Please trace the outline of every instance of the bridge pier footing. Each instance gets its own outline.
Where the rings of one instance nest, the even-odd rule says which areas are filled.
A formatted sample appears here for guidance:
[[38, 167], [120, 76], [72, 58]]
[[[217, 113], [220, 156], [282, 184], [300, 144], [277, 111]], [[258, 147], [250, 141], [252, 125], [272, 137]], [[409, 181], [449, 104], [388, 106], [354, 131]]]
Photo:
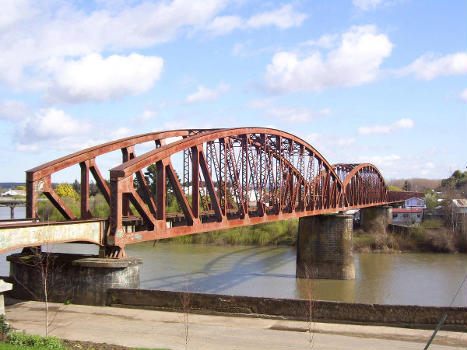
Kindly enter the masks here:
[[386, 231], [387, 225], [392, 222], [392, 206], [378, 206], [372, 207], [364, 208], [360, 210], [360, 228], [366, 232], [381, 231]]
[[45, 300], [44, 284], [47, 280], [47, 300], [55, 302], [70, 302], [75, 304], [98, 305], [107, 305], [107, 292], [109, 288], [139, 288], [140, 283], [139, 274], [139, 266], [143, 261], [138, 258], [129, 258], [117, 259], [99, 258], [94, 256], [84, 255], [45, 253], [28, 255], [19, 253], [8, 256], [7, 259], [10, 263], [10, 274], [9, 278], [13, 285], [13, 290], [9, 293], [13, 298], [41, 301]]
[[340, 214], [333, 215], [319, 215], [299, 218], [299, 223], [297, 245], [297, 252], [296, 275], [299, 278], [322, 279], [332, 279], [349, 280], [355, 278], [355, 274], [354, 261], [352, 251], [352, 238], [353, 216]]

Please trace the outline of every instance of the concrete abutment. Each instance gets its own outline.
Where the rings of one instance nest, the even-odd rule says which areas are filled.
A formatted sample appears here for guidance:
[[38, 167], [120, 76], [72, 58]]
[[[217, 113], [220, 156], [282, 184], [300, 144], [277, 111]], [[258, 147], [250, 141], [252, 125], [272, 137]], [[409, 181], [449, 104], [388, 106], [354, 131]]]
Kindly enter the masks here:
[[52, 254], [42, 253], [40, 254], [14, 254], [7, 257], [10, 264], [10, 274], [9, 279], [13, 285], [13, 290], [9, 293], [14, 298], [39, 301], [44, 300], [44, 280], [47, 275], [47, 300], [54, 302], [70, 302], [75, 304], [98, 305], [106, 305], [109, 288], [140, 288], [139, 267], [143, 260], [137, 258], [129, 258], [117, 259], [99, 258], [95, 256], [67, 254]]
[[353, 215], [335, 214], [337, 215], [319, 215], [299, 218], [299, 224], [297, 242], [297, 251], [296, 274], [297, 278], [326, 279], [335, 279], [348, 280], [355, 279], [355, 274], [354, 261], [352, 252], [353, 242], [352, 236], [353, 222]]
[[360, 228], [367, 232], [373, 232], [377, 231], [386, 230], [388, 224], [392, 223], [392, 206], [377, 206], [373, 207], [364, 208], [360, 209]]

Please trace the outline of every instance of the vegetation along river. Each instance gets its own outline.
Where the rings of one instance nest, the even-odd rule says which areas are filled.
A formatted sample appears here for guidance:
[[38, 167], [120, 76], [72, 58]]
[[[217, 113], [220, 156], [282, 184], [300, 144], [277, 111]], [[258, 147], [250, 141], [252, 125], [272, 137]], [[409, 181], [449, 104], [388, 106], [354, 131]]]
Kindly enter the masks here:
[[[212, 245], [147, 242], [128, 246], [126, 250], [128, 255], [142, 258], [141, 275], [141, 288], [269, 297], [292, 298], [308, 298], [324, 300], [367, 303], [448, 306], [467, 272], [467, 256], [463, 254], [408, 253], [396, 254], [355, 253], [356, 279], [351, 281], [325, 280], [307, 280], [295, 278], [295, 268], [296, 252], [295, 247], [216, 246]], [[65, 252], [97, 253], [97, 249], [90, 245], [68, 245], [55, 246], [54, 250]], [[467, 297], [465, 283], [453, 303], [454, 306], [467, 306]], [[0, 275], [7, 276], [9, 267], [4, 255], [0, 255]]]

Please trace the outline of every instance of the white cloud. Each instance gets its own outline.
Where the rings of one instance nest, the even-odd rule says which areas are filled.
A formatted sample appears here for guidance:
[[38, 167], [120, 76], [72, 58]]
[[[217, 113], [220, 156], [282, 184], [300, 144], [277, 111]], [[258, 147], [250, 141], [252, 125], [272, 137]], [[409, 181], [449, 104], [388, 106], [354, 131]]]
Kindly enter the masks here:
[[246, 104], [247, 107], [253, 109], [263, 109], [267, 115], [280, 118], [282, 122], [290, 123], [294, 123], [309, 122], [317, 118], [330, 115], [331, 113], [331, 109], [327, 108], [322, 109], [318, 111], [313, 111], [307, 108], [303, 107], [293, 107], [275, 106], [274, 104], [275, 98], [268, 98], [266, 99], [258, 99], [252, 100]]
[[27, 105], [21, 101], [11, 100], [5, 100], [0, 102], [0, 119], [13, 120], [18, 120], [24, 118], [28, 115], [29, 111]]
[[265, 26], [276, 26], [281, 29], [287, 29], [285, 28], [300, 26], [305, 19], [306, 19], [307, 15], [300, 13], [296, 12], [290, 4], [284, 5], [280, 8], [272, 11], [259, 14], [252, 17], [246, 22], [246, 26], [250, 28], [257, 28]]
[[234, 56], [245, 57], [249, 57], [261, 54], [277, 52], [277, 47], [271, 46], [260, 47], [251, 40], [245, 40], [247, 41], [236, 43], [231, 51]]
[[324, 109], [317, 112], [312, 111], [306, 108], [292, 107], [271, 107], [266, 110], [267, 114], [274, 117], [280, 117], [283, 122], [293, 123], [308, 122], [320, 117], [329, 115], [331, 113], [330, 109]]
[[[2, 3], [0, 22], [5, 26], [0, 35], [0, 49], [2, 56], [0, 63], [0, 80], [5, 82], [18, 89], [43, 89], [48, 86], [49, 76], [43, 72], [51, 62], [67, 61], [71, 58], [76, 59], [94, 53], [145, 48], [173, 40], [178, 36], [191, 31], [195, 28], [206, 26], [226, 5], [226, 0], [212, 0], [198, 1], [186, 0], [128, 3], [115, 9], [110, 2], [97, 8], [85, 11], [77, 8], [74, 2], [31, 2], [15, 0], [9, 3], [14, 10], [6, 12]], [[14, 20], [14, 26], [11, 22], [17, 12], [21, 17]], [[23, 20], [26, 15], [28, 20]]]
[[61, 110], [53, 108], [46, 108], [38, 111], [34, 116], [26, 118], [19, 123], [17, 131], [21, 141], [34, 141], [46, 139], [57, 138], [78, 134], [89, 131], [90, 127], [88, 123], [75, 119]]
[[111, 137], [113, 140], [122, 138], [127, 137], [133, 135], [133, 131], [129, 128], [125, 127], [118, 127], [118, 128], [114, 130], [110, 133]]
[[127, 136], [132, 135], [133, 131], [126, 127], [119, 127], [119, 125], [115, 125], [110, 129], [91, 121], [81, 118], [77, 118], [70, 115], [61, 109], [51, 108], [44, 108], [18, 122], [13, 140], [18, 151], [33, 152], [43, 149], [52, 150], [64, 150], [68, 152], [82, 149]]
[[316, 143], [323, 141], [324, 137], [322, 134], [316, 133], [310, 133], [312, 134], [308, 134], [304, 139], [312, 145]]
[[355, 139], [351, 137], [338, 137], [333, 134], [328, 134], [312, 133], [305, 136], [305, 140], [326, 158], [326, 160], [332, 164], [339, 162], [355, 162], [354, 155], [361, 152], [355, 146]]
[[20, 152], [35, 152], [39, 150], [39, 145], [35, 143], [36, 144], [17, 144], [16, 146], [16, 150]]
[[465, 89], [464, 89], [460, 96], [462, 100], [467, 101], [467, 88]]
[[256, 109], [261, 109], [266, 108], [266, 107], [271, 105], [275, 100], [274, 98], [267, 98], [265, 99], [258, 99], [252, 100], [247, 103], [247, 107], [249, 108]]
[[432, 53], [424, 54], [406, 67], [401, 69], [398, 73], [402, 76], [410, 74], [414, 74], [419, 79], [428, 81], [440, 76], [457, 75], [467, 73], [467, 53], [463, 52], [457, 52], [459, 53], [450, 54], [443, 56], [437, 56]]
[[334, 47], [339, 37], [338, 35], [334, 34], [326, 34], [316, 40], [309, 40], [300, 44], [303, 46], [308, 46], [324, 48], [328, 49]]
[[85, 101], [103, 101], [117, 99], [129, 94], [133, 95], [145, 92], [152, 88], [156, 80], [158, 80], [162, 71], [163, 65], [163, 61], [160, 57], [150, 56], [144, 56], [137, 54], [132, 54], [128, 56], [121, 56], [115, 55], [105, 58], [98, 54], [91, 54], [75, 61], [67, 61], [54, 68], [54, 83], [48, 94], [62, 100], [71, 103], [77, 103]]
[[355, 139], [350, 137], [346, 138], [340, 138], [336, 140], [336, 142], [338, 146], [350, 146], [354, 144], [355, 143]]
[[296, 11], [292, 6], [288, 4], [274, 10], [256, 14], [248, 19], [244, 19], [238, 16], [217, 16], [205, 29], [212, 35], [222, 35], [231, 32], [236, 29], [248, 29], [250, 28], [255, 29], [268, 26], [274, 26], [280, 29], [287, 29], [287, 28], [300, 26], [307, 17], [307, 15]]
[[152, 110], [144, 110], [139, 116], [132, 118], [131, 122], [132, 121], [134, 123], [139, 123], [143, 124], [148, 122], [149, 120], [157, 118], [157, 112]]
[[202, 85], [198, 86], [197, 91], [187, 96], [184, 103], [194, 103], [213, 100], [217, 99], [221, 94], [223, 94], [229, 90], [230, 86], [226, 84], [221, 83], [214, 89], [210, 89], [203, 86]]
[[25, 0], [2, 0], [1, 6], [0, 17], [0, 29], [4, 29], [17, 23], [25, 20], [31, 17], [35, 12], [31, 1]]
[[221, 35], [229, 33], [234, 30], [238, 28], [242, 28], [244, 26], [243, 19], [238, 16], [217, 16], [206, 29], [214, 35]]
[[370, 163], [376, 166], [377, 167], [388, 167], [392, 166], [402, 158], [400, 156], [395, 154], [390, 154], [392, 155], [380, 156], [363, 156], [359, 157], [359, 161], [363, 163]]
[[353, 0], [353, 5], [361, 10], [366, 11], [376, 8], [379, 5], [383, 3], [383, 0]]
[[390, 125], [383, 125], [367, 126], [359, 127], [358, 130], [359, 134], [365, 135], [374, 134], [387, 134], [396, 131], [400, 129], [409, 129], [413, 127], [414, 123], [412, 119], [408, 118], [403, 118]]
[[273, 91], [280, 92], [307, 91], [319, 91], [326, 88], [356, 86], [373, 81], [378, 77], [383, 60], [391, 54], [392, 44], [385, 34], [380, 34], [375, 26], [361, 26], [352, 28], [342, 35], [339, 46], [330, 51], [324, 58], [320, 51], [315, 51], [308, 55], [301, 57], [294, 52], [279, 52], [273, 56], [272, 63], [268, 65], [265, 77], [268, 88]]

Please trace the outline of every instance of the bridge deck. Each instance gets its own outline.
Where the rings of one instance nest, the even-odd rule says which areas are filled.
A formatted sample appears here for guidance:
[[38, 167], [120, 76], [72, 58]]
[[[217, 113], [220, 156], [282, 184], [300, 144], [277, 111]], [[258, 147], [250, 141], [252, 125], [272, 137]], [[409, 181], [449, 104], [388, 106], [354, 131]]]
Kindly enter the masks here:
[[1, 222], [0, 231], [0, 254], [8, 251], [26, 247], [47, 245], [71, 242], [86, 242], [103, 245], [103, 234], [106, 220], [92, 219], [94, 220], [84, 220], [56, 222], [28, 222], [17, 220], [10, 223]]
[[[165, 131], [133, 136], [89, 148], [36, 167], [27, 171], [26, 182], [27, 196], [26, 217], [37, 220], [40, 200], [48, 200], [69, 221], [58, 223], [44, 223], [9, 225], [0, 228], [0, 252], [18, 247], [74, 241], [86, 241], [104, 245], [109, 256], [122, 257], [127, 244], [274, 221], [382, 205], [406, 199], [411, 193], [393, 193], [388, 190], [382, 175], [374, 165], [368, 163], [331, 165], [314, 147], [297, 136], [276, 129], [251, 127], [226, 129], [192, 129]], [[81, 170], [79, 215], [55, 192], [51, 177], [54, 173], [78, 164]], [[97, 187], [109, 206], [110, 214], [107, 220], [92, 219], [90, 175], [94, 178]], [[96, 162], [96, 157], [121, 149], [122, 162], [110, 170], [110, 182], [101, 173]], [[135, 145], [153, 141], [154, 148], [140, 155], [135, 155]], [[167, 208], [176, 201], [179, 214], [168, 214]]]

